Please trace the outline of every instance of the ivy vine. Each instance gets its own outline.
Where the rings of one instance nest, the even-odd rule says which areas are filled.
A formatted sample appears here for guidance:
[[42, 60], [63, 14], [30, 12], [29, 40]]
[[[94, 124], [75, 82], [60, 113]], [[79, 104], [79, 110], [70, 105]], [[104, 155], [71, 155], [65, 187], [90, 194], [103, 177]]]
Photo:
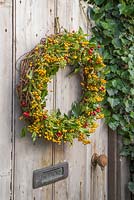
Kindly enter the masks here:
[[118, 0], [114, 1], [102, 0], [84, 0], [93, 5], [93, 7], [89, 5], [88, 10], [88, 15], [94, 20], [95, 24], [92, 28], [93, 35], [94, 39], [99, 42], [101, 46], [100, 50], [104, 58], [104, 61], [107, 66], [107, 83], [106, 87], [107, 91], [107, 95], [104, 103], [108, 108], [105, 112], [106, 121], [108, 125], [111, 129], [115, 131], [122, 136], [123, 144], [123, 148], [121, 152], [121, 156], [126, 156], [130, 162], [130, 172], [131, 176], [128, 185], [129, 190], [134, 194], [134, 0]]

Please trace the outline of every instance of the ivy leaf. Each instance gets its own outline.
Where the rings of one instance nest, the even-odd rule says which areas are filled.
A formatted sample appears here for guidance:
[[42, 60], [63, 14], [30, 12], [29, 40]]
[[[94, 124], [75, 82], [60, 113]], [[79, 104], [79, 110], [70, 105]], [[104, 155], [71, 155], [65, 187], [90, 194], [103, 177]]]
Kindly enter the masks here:
[[129, 138], [125, 138], [124, 136], [123, 140], [123, 144], [126, 145], [130, 145], [131, 142]]
[[107, 30], [111, 29], [111, 25], [109, 23], [102, 21], [101, 24], [103, 28]]
[[119, 4], [118, 8], [119, 7], [120, 14], [122, 14], [126, 16], [134, 16], [134, 6], [132, 5], [127, 5], [124, 3], [120, 4]]
[[133, 95], [134, 95], [134, 89], [132, 87], [130, 90], [130, 94]]
[[113, 96], [118, 93], [118, 90], [114, 89], [109, 89], [108, 87], [107, 92], [109, 96]]
[[120, 90], [122, 89], [124, 85], [121, 79], [114, 79], [113, 81], [112, 79], [112, 84], [114, 88], [116, 88]]
[[110, 121], [108, 124], [111, 129], [115, 131], [119, 125], [119, 122], [115, 120], [116, 121]]
[[104, 7], [105, 11], [108, 11], [113, 9], [113, 2], [109, 2], [107, 3], [106, 1], [106, 5]]
[[114, 119], [117, 121], [120, 121], [121, 115], [119, 114], [113, 114], [112, 117]]
[[107, 100], [110, 104], [112, 108], [113, 108], [119, 104], [120, 103], [120, 99], [118, 98], [116, 98], [108, 97]]
[[133, 110], [132, 102], [129, 100], [127, 100], [123, 103], [125, 104], [125, 108], [126, 112], [129, 112]]
[[113, 44], [115, 48], [121, 48], [121, 42], [119, 38], [115, 38], [112, 40], [112, 44]]
[[95, 2], [97, 5], [101, 5], [105, 0], [95, 0]]
[[110, 117], [111, 116], [111, 112], [107, 109], [104, 109], [103, 112], [106, 117]]
[[129, 182], [128, 185], [129, 190], [134, 194], [134, 182]]
[[130, 155], [130, 151], [129, 148], [125, 148], [127, 147], [123, 148], [120, 154], [121, 156], [125, 156], [125, 157]]
[[134, 112], [132, 110], [130, 113], [130, 117], [134, 119]]

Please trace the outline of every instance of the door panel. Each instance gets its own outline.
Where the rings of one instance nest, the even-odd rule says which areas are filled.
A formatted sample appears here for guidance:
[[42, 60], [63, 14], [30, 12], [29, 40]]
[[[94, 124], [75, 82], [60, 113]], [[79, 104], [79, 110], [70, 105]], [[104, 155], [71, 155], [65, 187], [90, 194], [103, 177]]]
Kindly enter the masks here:
[[[24, 124], [19, 120], [20, 112], [18, 104], [18, 100], [16, 100], [15, 112], [16, 114], [15, 119], [16, 123], [15, 124], [15, 200], [30, 200], [43, 199], [52, 200], [52, 185], [51, 185], [35, 190], [32, 189], [32, 180], [33, 170], [47, 166], [52, 165], [52, 144], [47, 142], [41, 141], [37, 141], [34, 146], [30, 135], [27, 135], [23, 140], [20, 136], [21, 129]], [[26, 0], [21, 1], [16, 1], [16, 60], [19, 60], [17, 63], [17, 69], [19, 67], [20, 56], [25, 54], [26, 52], [31, 50], [36, 44], [40, 42], [40, 39], [45, 37], [45, 34], [49, 34], [53, 33], [54, 29], [54, 1], [44, 0], [38, 1]], [[52, 110], [53, 106], [53, 95], [51, 92], [48, 98], [48, 102], [47, 107]], [[53, 88], [53, 82], [49, 86], [49, 90]], [[16, 76], [18, 81], [18, 70]]]
[[[95, 134], [91, 135], [92, 141], [92, 145], [85, 146], [76, 140], [75, 139], [73, 146], [68, 145], [70, 144], [60, 145], [52, 144], [45, 141], [37, 141], [34, 146], [29, 135], [27, 135], [23, 140], [20, 136], [21, 127], [25, 124], [18, 120], [20, 113], [18, 104], [18, 100], [16, 100], [15, 111], [16, 114], [15, 119], [15, 196], [14, 200], [45, 200], [43, 199], [52, 200], [62, 200], [60, 199], [69, 200], [102, 200], [107, 199], [107, 170], [101, 171], [100, 167], [93, 168], [91, 165], [91, 158], [93, 153], [103, 154], [102, 153], [107, 154], [107, 130], [103, 122], [104, 121], [99, 121], [100, 125]], [[45, 34], [50, 34], [54, 32], [54, 21], [55, 17], [59, 17], [59, 21], [60, 25], [68, 30], [78, 30], [80, 25], [86, 33], [89, 27], [88, 26], [83, 8], [80, 4], [79, 0], [72, 1], [70, 0], [61, 1], [63, 0], [49, 1], [50, 0], [31, 1], [24, 0], [16, 2], [16, 50], [17, 70], [19, 66], [20, 56], [24, 54], [35, 46]], [[70, 110], [72, 102], [78, 99], [80, 95], [80, 77], [76, 76], [68, 77], [69, 67], [64, 70], [59, 70], [59, 71], [48, 88], [49, 93], [47, 105], [49, 110], [56, 108], [60, 108], [63, 113], [66, 113]], [[69, 164], [69, 178], [48, 186], [34, 190], [32, 188], [32, 176], [33, 170], [44, 167], [64, 161], [65, 159]], [[16, 82], [18, 79], [18, 74], [16, 70]], [[55, 90], [52, 92], [49, 90]]]
[[12, 195], [12, 170], [11, 172], [12, 164], [12, 135], [13, 131], [12, 120], [12, 116], [13, 112], [12, 107], [12, 1], [8, 0], [4, 1], [0, 1], [0, 117], [0, 169], [0, 199], [2, 200], [9, 199]]

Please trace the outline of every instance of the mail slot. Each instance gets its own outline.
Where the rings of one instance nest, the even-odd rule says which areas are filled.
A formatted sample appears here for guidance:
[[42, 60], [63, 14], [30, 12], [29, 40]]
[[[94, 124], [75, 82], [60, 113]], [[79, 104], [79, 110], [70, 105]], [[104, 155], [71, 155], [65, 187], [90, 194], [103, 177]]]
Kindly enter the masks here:
[[50, 184], [51, 184], [66, 178], [68, 175], [68, 163], [66, 162], [62, 162], [64, 163], [60, 163], [56, 165], [40, 169], [38, 169], [34, 171], [33, 172], [33, 187], [34, 189], [37, 188]]

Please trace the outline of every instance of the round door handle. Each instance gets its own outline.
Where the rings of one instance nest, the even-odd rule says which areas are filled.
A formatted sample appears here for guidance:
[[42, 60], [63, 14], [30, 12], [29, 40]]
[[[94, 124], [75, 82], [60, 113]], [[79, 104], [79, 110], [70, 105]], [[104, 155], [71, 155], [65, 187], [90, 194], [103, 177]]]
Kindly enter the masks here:
[[100, 169], [104, 170], [105, 166], [107, 166], [108, 162], [108, 159], [106, 155], [104, 154], [99, 155], [96, 153], [94, 153], [91, 159], [91, 162], [94, 167], [96, 167], [98, 163], [98, 165], [102, 168]]

